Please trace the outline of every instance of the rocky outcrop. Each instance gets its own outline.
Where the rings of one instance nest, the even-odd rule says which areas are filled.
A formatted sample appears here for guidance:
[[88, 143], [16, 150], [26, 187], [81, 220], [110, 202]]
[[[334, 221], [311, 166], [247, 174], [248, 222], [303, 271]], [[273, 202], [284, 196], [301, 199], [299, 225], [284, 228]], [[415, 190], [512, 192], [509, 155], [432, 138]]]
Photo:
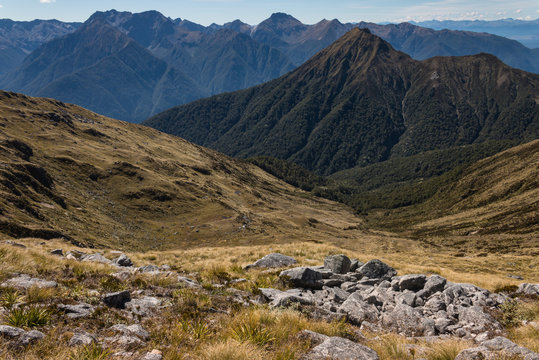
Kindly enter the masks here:
[[107, 306], [116, 308], [120, 309], [124, 309], [125, 308], [125, 304], [131, 301], [130, 291], [122, 291], [120, 292], [108, 293], [103, 297], [103, 301]]
[[493, 309], [505, 301], [505, 296], [493, 293], [470, 284], [451, 283], [439, 275], [428, 276], [423, 274], [416, 274], [397, 276], [397, 272], [390, 266], [378, 260], [371, 260], [353, 271], [342, 274], [343, 269], [350, 268], [347, 259], [342, 255], [327, 256], [324, 267], [298, 267], [281, 272], [281, 277], [287, 280], [295, 288], [284, 291], [273, 289], [260, 289], [265, 300], [273, 307], [285, 307], [295, 304], [317, 308], [324, 312], [327, 318], [337, 318], [344, 315], [353, 325], [376, 324], [388, 330], [408, 336], [433, 336], [446, 334], [470, 339], [479, 334], [501, 334], [502, 326], [486, 310]]

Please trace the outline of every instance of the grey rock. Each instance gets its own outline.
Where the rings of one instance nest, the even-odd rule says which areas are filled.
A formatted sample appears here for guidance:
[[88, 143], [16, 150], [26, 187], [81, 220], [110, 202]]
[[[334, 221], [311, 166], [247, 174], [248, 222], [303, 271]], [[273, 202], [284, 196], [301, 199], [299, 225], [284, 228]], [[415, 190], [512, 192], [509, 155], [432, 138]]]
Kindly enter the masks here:
[[153, 265], [149, 264], [151, 265], [147, 265], [140, 267], [139, 267], [137, 271], [144, 273], [150, 273], [159, 272], [159, 267], [155, 265]]
[[278, 253], [271, 253], [258, 260], [254, 263], [246, 266], [246, 269], [255, 268], [269, 268], [286, 267], [297, 263], [297, 261], [292, 257]]
[[259, 288], [260, 291], [262, 295], [266, 300], [271, 301], [275, 299], [278, 296], [284, 292], [281, 291], [276, 289], [270, 288]]
[[6, 338], [10, 339], [17, 338], [24, 334], [26, 332], [23, 329], [6, 325], [0, 325], [0, 335]]
[[135, 324], [127, 326], [128, 325], [122, 324], [119, 324], [112, 326], [109, 330], [121, 333], [121, 334], [131, 336], [135, 336], [144, 341], [149, 341], [150, 337], [149, 333], [139, 324]]
[[539, 359], [539, 354], [536, 353], [524, 347], [519, 346], [505, 337], [498, 336], [490, 340], [485, 341], [480, 344], [484, 347], [492, 351], [502, 351], [507, 354], [514, 355], [519, 355], [524, 357], [527, 359]]
[[459, 312], [458, 318], [459, 320], [458, 325], [465, 329], [469, 332], [474, 334], [478, 334], [486, 331], [501, 330], [502, 328], [500, 324], [490, 315], [484, 312], [482, 308], [478, 306], [472, 306], [470, 307], [459, 307], [458, 314]]
[[348, 320], [353, 324], [359, 326], [365, 321], [374, 322], [378, 322], [379, 311], [375, 306], [364, 301], [359, 293], [355, 292], [348, 297], [338, 309], [338, 312], [342, 313], [347, 315]]
[[446, 309], [446, 305], [444, 300], [442, 300], [441, 296], [432, 296], [423, 306], [423, 310], [427, 313], [435, 314], [439, 311], [445, 311]]
[[90, 304], [82, 303], [83, 304], [72, 305], [68, 305], [60, 304], [56, 307], [61, 311], [66, 313], [67, 317], [74, 319], [78, 318], [82, 318], [90, 316], [94, 311], [95, 308]]
[[412, 274], [410, 275], [405, 275], [400, 278], [399, 283], [399, 287], [401, 291], [408, 290], [416, 292], [423, 289], [425, 284], [427, 280], [425, 275], [419, 274]]
[[396, 270], [379, 260], [375, 259], [376, 260], [370, 260], [355, 271], [362, 276], [366, 277], [370, 279], [377, 279], [388, 280], [397, 274]]
[[80, 261], [87, 262], [94, 262], [106, 264], [110, 264], [114, 263], [110, 260], [106, 258], [101, 254], [100, 253], [97, 253], [93, 254], [85, 255], [81, 256]]
[[122, 291], [120, 292], [116, 292], [107, 294], [103, 297], [103, 301], [107, 306], [116, 308], [120, 309], [124, 309], [127, 302], [131, 301], [131, 296], [129, 291]]
[[196, 281], [186, 277], [180, 276], [178, 276], [177, 280], [183, 285], [187, 287], [194, 288], [201, 288], [202, 286]]
[[449, 319], [447, 318], [437, 318], [435, 321], [435, 327], [436, 331], [440, 334], [444, 334], [447, 332], [447, 328], [454, 323]]
[[162, 360], [163, 356], [161, 351], [155, 349], [150, 352], [146, 353], [140, 360]]
[[416, 294], [412, 292], [405, 292], [396, 296], [395, 300], [396, 304], [404, 304], [413, 307], [415, 306], [416, 298]]
[[133, 262], [132, 261], [127, 255], [123, 254], [122, 254], [113, 262], [117, 265], [123, 267], [129, 267], [133, 266]]
[[375, 351], [367, 347], [343, 338], [337, 337], [330, 337], [320, 344], [316, 346], [308, 353], [301, 358], [305, 360], [378, 360], [379, 358]]
[[125, 304], [125, 308], [134, 314], [145, 317], [154, 315], [161, 305], [162, 301], [155, 297], [146, 296], [142, 298], [133, 299]]
[[127, 350], [134, 350], [141, 347], [145, 345], [143, 341], [142, 341], [137, 337], [133, 336], [121, 335], [117, 335], [119, 336], [108, 337], [103, 340], [106, 345], [115, 347], [120, 348]]
[[424, 293], [424, 297], [427, 298], [437, 292], [440, 292], [444, 291], [447, 281], [446, 279], [438, 275], [433, 275], [428, 278], [425, 284], [423, 289]]
[[385, 328], [410, 336], [435, 335], [435, 324], [433, 320], [425, 318], [422, 316], [421, 312], [405, 304], [398, 304], [392, 311], [384, 313], [382, 316], [382, 323]]
[[520, 294], [530, 295], [534, 295], [539, 296], [539, 284], [535, 284], [523, 283], [524, 284], [520, 284], [516, 292]]
[[28, 275], [22, 274], [17, 277], [12, 278], [8, 280], [1, 284], [1, 286], [6, 287], [13, 287], [21, 289], [27, 289], [31, 287], [46, 288], [54, 288], [59, 285], [54, 281], [49, 281], [37, 278], [32, 278]]
[[350, 271], [351, 261], [348, 257], [343, 254], [333, 255], [327, 256], [324, 260], [324, 267], [330, 269], [333, 273], [338, 274], [345, 274]]
[[18, 347], [19, 346], [23, 346], [24, 347], [43, 339], [46, 336], [41, 332], [36, 330], [32, 330], [27, 332], [26, 332], [21, 336], [17, 342]]
[[295, 294], [291, 294], [284, 292], [277, 296], [269, 305], [274, 308], [283, 307], [288, 307], [294, 303], [298, 303], [302, 305], [312, 305], [313, 303], [312, 299], [307, 297], [300, 296]]
[[83, 257], [87, 255], [87, 254], [81, 251], [75, 250], [71, 250], [66, 253], [66, 258], [76, 260], [81, 260], [82, 258]]
[[49, 253], [53, 255], [63, 256], [63, 250], [61, 249], [56, 249], [54, 250], [53, 250]]
[[97, 340], [94, 335], [88, 333], [84, 331], [78, 331], [74, 333], [69, 342], [69, 346], [71, 347], [78, 346], [87, 346], [92, 344], [93, 343], [97, 342]]
[[506, 275], [510, 278], [511, 278], [519, 280], [523, 280], [523, 277], [519, 275], [508, 274], [510, 275]]
[[329, 339], [329, 336], [317, 333], [313, 331], [309, 330], [301, 330], [296, 336], [299, 340], [303, 340], [303, 341], [307, 340], [310, 342], [311, 346], [316, 346], [322, 343], [328, 339]]
[[300, 267], [282, 271], [280, 274], [281, 277], [287, 276], [291, 284], [296, 287], [317, 289], [321, 289], [323, 284], [321, 283], [322, 277], [321, 273], [310, 268], [304, 267]]
[[363, 265], [363, 263], [357, 259], [352, 259], [351, 261], [350, 270], [348, 271], [353, 272], [355, 272], [359, 267]]

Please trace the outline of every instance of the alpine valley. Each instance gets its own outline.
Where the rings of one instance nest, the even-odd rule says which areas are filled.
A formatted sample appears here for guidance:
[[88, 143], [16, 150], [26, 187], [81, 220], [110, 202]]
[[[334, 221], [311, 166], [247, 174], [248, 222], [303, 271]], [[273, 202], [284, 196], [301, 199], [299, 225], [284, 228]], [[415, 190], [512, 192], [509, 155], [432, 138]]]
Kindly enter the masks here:
[[84, 24], [41, 19], [30, 22], [0, 21], [0, 152], [0, 359], [258, 360], [402, 360], [539, 360], [539, 80], [536, 50], [497, 35], [456, 30], [434, 30], [410, 24], [340, 23], [337, 19], [306, 26], [288, 14], [277, 13], [256, 26], [237, 21], [205, 27], [183, 19], [170, 19], [155, 11], [136, 13], [112, 11], [94, 13]]

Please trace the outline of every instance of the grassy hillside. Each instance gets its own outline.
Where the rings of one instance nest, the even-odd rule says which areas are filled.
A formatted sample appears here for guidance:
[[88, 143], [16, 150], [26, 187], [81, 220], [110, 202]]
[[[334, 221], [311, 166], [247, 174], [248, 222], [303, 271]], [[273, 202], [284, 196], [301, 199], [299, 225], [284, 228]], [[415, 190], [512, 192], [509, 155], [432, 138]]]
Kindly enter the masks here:
[[233, 159], [149, 128], [109, 119], [80, 108], [53, 100], [32, 98], [12, 93], [0, 92], [0, 233], [12, 237], [68, 238], [73, 242], [96, 247], [110, 246], [134, 249], [163, 248], [256, 243], [273, 243], [298, 239], [315, 239], [337, 238], [344, 233], [344, 229], [358, 225], [362, 221], [342, 206], [322, 199], [313, 198], [246, 162]]

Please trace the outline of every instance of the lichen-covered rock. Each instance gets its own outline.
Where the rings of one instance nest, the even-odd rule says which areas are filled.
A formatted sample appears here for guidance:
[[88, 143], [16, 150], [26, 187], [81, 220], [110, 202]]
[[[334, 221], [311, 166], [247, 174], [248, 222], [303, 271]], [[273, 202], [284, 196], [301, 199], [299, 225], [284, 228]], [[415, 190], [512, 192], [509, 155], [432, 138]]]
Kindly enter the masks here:
[[319, 272], [307, 267], [300, 267], [282, 271], [280, 274], [281, 277], [287, 277], [290, 282], [293, 286], [302, 288], [321, 289], [322, 287], [322, 274]]
[[0, 285], [4, 287], [13, 287], [21, 289], [27, 289], [32, 287], [43, 288], [54, 288], [59, 285], [54, 281], [50, 281], [42, 279], [36, 278], [32, 278], [28, 275], [24, 274], [19, 275], [19, 276], [9, 279]]
[[375, 351], [367, 347], [340, 337], [329, 337], [320, 344], [316, 346], [309, 352], [301, 358], [304, 360], [378, 360], [379, 358]]
[[101, 254], [100, 253], [97, 253], [93, 254], [85, 255], [81, 256], [80, 261], [87, 262], [94, 262], [106, 264], [110, 264], [114, 263], [110, 260], [106, 258]]
[[358, 326], [362, 324], [365, 321], [374, 322], [378, 322], [379, 312], [375, 306], [364, 301], [359, 293], [355, 292], [348, 297], [338, 309], [338, 312], [346, 314], [350, 322]]
[[134, 314], [145, 317], [154, 315], [161, 305], [162, 301], [155, 297], [146, 296], [142, 298], [133, 299], [125, 304], [125, 308]]
[[539, 296], [539, 284], [535, 284], [523, 283], [524, 284], [520, 284], [516, 292], [520, 294], [530, 295], [534, 295]]
[[271, 268], [284, 267], [292, 265], [298, 262], [292, 257], [278, 253], [271, 253], [258, 260], [254, 263], [246, 266], [246, 269], [255, 268]]
[[369, 261], [357, 269], [355, 272], [362, 276], [371, 279], [375, 279], [388, 280], [397, 275], [396, 270], [379, 260], [375, 259]]
[[68, 317], [72, 319], [88, 317], [93, 313], [95, 308], [89, 304], [83, 303], [81, 304], [73, 305], [69, 305], [59, 304], [57, 307], [59, 310], [64, 312]]
[[92, 344], [93, 343], [97, 342], [97, 340], [94, 335], [91, 334], [87, 332], [81, 330], [77, 330], [70, 339], [69, 344], [70, 347], [79, 346], [87, 346]]
[[333, 255], [327, 256], [324, 260], [324, 267], [330, 269], [333, 273], [338, 274], [345, 274], [349, 272], [351, 265], [351, 261], [348, 257], [343, 254]]
[[0, 325], [0, 335], [5, 338], [10, 339], [18, 338], [19, 337], [25, 333], [25, 330], [20, 328], [10, 326], [6, 325]]
[[45, 336], [43, 333], [37, 330], [32, 330], [27, 332], [26, 332], [18, 339], [17, 344], [19, 346], [25, 347], [38, 341], [43, 339]]

